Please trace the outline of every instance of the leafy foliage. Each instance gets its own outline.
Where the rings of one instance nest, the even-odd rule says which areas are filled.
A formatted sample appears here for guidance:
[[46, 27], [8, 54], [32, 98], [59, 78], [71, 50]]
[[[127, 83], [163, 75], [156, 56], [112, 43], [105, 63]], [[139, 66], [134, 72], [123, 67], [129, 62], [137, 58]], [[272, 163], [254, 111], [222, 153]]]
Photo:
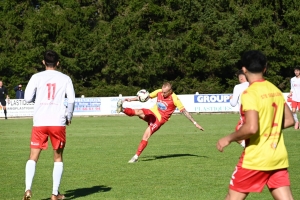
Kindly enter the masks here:
[[289, 91], [289, 80], [293, 75], [293, 67], [300, 63], [300, 26], [298, 22], [300, 18], [300, 2], [293, 0], [281, 0], [265, 1], [219, 0], [203, 1], [165, 0], [161, 1], [153, 0], [140, 1], [136, 0], [83, 0], [29, 1], [5, 0], [0, 2], [0, 70], [1, 78], [12, 94], [14, 86], [20, 83], [25, 85], [33, 73], [43, 70], [41, 63], [43, 52], [47, 49], [53, 49], [61, 55], [61, 63], [59, 70], [69, 75], [73, 79], [77, 96], [117, 96], [120, 92], [124, 95], [134, 95], [138, 89], [144, 88], [151, 90], [161, 87], [162, 82], [166, 80], [173, 81], [177, 93], [215, 93], [232, 92], [233, 85], [237, 83], [235, 73], [238, 69], [236, 64], [243, 51], [253, 49], [264, 51], [268, 58], [268, 69], [267, 78], [284, 91]]

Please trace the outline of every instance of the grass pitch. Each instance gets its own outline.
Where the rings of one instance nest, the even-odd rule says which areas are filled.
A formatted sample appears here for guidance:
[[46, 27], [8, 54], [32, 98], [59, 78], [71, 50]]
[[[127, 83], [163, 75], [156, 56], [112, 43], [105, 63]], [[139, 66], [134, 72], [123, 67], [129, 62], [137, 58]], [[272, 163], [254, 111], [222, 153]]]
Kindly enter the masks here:
[[[203, 132], [195, 128], [193, 124], [182, 115], [175, 115], [157, 132], [150, 139], [148, 145], [142, 154], [138, 163], [129, 164], [128, 161], [135, 153], [144, 131], [147, 126], [145, 122], [136, 117], [117, 116], [103, 117], [74, 117], [71, 126], [67, 128], [67, 143], [64, 154], [64, 171], [60, 191], [69, 199], [85, 199], [89, 200], [110, 199], [142, 199], [157, 200], [176, 199], [215, 200], [224, 199], [228, 189], [230, 177], [242, 151], [241, 147], [234, 142], [222, 153], [218, 152], [215, 146], [218, 139], [232, 132], [239, 118], [238, 114], [208, 114], [192, 115], [202, 127], [206, 130]], [[11, 119], [1, 120], [0, 139], [1, 145], [0, 182], [1, 199], [20, 200], [24, 192], [25, 164], [28, 158], [31, 127], [32, 127], [32, 119]], [[53, 164], [51, 142], [47, 151], [42, 151], [37, 167], [32, 189], [33, 195], [32, 200], [48, 200], [52, 191], [52, 174]], [[285, 143], [288, 149], [290, 164], [289, 171], [294, 199], [300, 199], [299, 181], [300, 177], [299, 158], [300, 130], [289, 129], [284, 130]], [[262, 193], [251, 193], [246, 200], [267, 200], [272, 199], [266, 187]]]

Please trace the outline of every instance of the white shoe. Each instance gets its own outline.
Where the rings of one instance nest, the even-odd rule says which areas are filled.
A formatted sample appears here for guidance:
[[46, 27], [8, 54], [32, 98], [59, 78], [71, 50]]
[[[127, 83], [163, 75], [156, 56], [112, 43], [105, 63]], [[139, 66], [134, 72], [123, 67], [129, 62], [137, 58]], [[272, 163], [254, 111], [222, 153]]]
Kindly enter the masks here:
[[138, 157], [134, 156], [127, 162], [129, 163], [133, 163], [138, 162]]
[[120, 113], [122, 110], [123, 109], [122, 104], [122, 99], [119, 99], [117, 103], [117, 111], [116, 109], [117, 113]]

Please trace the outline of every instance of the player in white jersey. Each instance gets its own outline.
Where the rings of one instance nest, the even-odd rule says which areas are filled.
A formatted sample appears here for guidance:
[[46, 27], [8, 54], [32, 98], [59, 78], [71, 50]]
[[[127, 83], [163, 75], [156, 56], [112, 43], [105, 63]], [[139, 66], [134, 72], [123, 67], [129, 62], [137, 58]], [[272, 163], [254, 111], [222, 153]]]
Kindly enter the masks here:
[[240, 84], [235, 85], [233, 92], [233, 94], [230, 98], [230, 105], [233, 107], [237, 106], [236, 105], [240, 106], [240, 97], [243, 91], [249, 86], [249, 82], [247, 80], [245, 75], [242, 70], [239, 70], [237, 73], [238, 79], [240, 83]]
[[291, 78], [291, 87], [290, 94], [287, 96], [292, 98], [292, 112], [294, 117], [295, 123], [294, 127], [295, 129], [299, 129], [299, 123], [296, 111], [298, 110], [296, 109], [300, 110], [300, 66], [296, 66], [294, 69], [294, 71], [295, 77]]
[[[240, 108], [240, 104], [241, 100], [240, 98], [243, 91], [247, 88], [248, 88], [249, 84], [245, 75], [243, 71], [241, 70], [240, 69], [237, 73], [238, 81], [239, 79], [240, 84], [235, 85], [232, 96], [230, 96], [230, 104], [233, 108], [234, 107], [238, 105], [239, 109]], [[236, 132], [243, 124], [243, 120], [241, 116], [241, 114], [239, 111], [240, 115], [240, 119], [238, 122], [238, 123], [235, 128]], [[243, 140], [244, 141], [240, 141], [240, 143], [242, 147], [245, 147], [245, 141]], [[240, 109], [239, 110], [240, 112]]]
[[[35, 174], [36, 164], [42, 149], [47, 149], [49, 136], [50, 138], [54, 152], [53, 183], [53, 188], [51, 200], [64, 199], [64, 195], [60, 194], [58, 190], [60, 183], [63, 170], [63, 159], [62, 157], [64, 148], [66, 141], [66, 126], [71, 124], [74, 109], [75, 95], [72, 81], [70, 77], [56, 70], [56, 68], [59, 64], [59, 57], [56, 52], [49, 50], [44, 53], [44, 60], [42, 61], [45, 66], [46, 70], [42, 72], [37, 73], [32, 76], [25, 90], [25, 96], [24, 98], [26, 102], [34, 102], [33, 126], [31, 135], [30, 152], [29, 160], [27, 161], [25, 171], [25, 180], [26, 186], [23, 200], [27, 200], [31, 198], [31, 188], [33, 179]], [[65, 104], [65, 100], [66, 96], [68, 105], [66, 108]]]

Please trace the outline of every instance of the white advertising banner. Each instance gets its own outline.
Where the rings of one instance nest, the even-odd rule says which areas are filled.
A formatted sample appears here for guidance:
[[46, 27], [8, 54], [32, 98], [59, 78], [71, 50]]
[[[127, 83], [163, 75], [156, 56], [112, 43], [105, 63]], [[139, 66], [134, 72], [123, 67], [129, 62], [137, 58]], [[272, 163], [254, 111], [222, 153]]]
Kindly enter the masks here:
[[[20, 117], [29, 116], [33, 116], [33, 109], [34, 103], [25, 103], [27, 102], [23, 99], [11, 99], [6, 102], [7, 116], [10, 117]], [[2, 106], [0, 108], [0, 116], [4, 117], [4, 114]]]
[[[239, 110], [238, 106], [234, 107], [230, 105], [229, 101], [231, 94], [193, 94], [191, 95], [177, 95], [180, 99], [188, 112], [195, 113], [215, 113], [238, 112]], [[86, 116], [109, 115], [116, 115], [117, 102], [120, 97], [88, 97], [86, 98], [76, 98], [75, 101], [74, 116]], [[13, 117], [29, 117], [33, 116], [33, 111], [34, 103], [26, 103], [24, 99], [10, 99], [6, 104], [8, 118]], [[146, 102], [142, 103], [138, 101], [128, 102], [124, 102], [123, 107], [138, 108], [150, 108], [156, 103], [156, 99], [151, 99]], [[0, 104], [0, 117], [4, 119], [4, 114], [2, 106]], [[287, 98], [288, 93], [284, 93], [284, 97]], [[178, 110], [175, 110], [175, 114], [179, 112]], [[121, 97], [126, 99], [128, 97]]]

